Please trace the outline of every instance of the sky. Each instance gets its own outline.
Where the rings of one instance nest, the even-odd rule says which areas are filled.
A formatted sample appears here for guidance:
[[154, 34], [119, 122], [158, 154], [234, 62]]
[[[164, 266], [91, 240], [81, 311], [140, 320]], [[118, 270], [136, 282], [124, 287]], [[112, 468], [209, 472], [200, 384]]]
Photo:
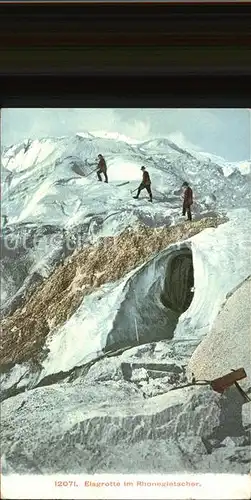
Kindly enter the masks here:
[[229, 161], [243, 161], [251, 158], [251, 125], [250, 110], [244, 109], [186, 109], [182, 108], [170, 109], [96, 109], [66, 108], [56, 109], [44, 108], [16, 109], [1, 109], [1, 140], [2, 146], [8, 146], [20, 142], [29, 138], [34, 139], [49, 136], [59, 136], [75, 134], [79, 132], [103, 130], [109, 132], [116, 132], [138, 140], [146, 140], [152, 137], [167, 137], [182, 147], [191, 148], [220, 156]]

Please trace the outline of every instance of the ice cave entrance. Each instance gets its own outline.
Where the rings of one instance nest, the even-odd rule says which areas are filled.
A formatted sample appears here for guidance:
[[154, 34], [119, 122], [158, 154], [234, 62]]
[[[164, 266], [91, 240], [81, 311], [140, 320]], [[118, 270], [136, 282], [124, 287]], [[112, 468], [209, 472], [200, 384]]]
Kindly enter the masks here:
[[186, 246], [184, 246], [171, 253], [168, 260], [166, 268], [166, 273], [164, 283], [164, 287], [161, 294], [161, 300], [164, 306], [176, 313], [180, 315], [188, 309], [193, 299], [194, 275], [192, 252], [190, 248]]

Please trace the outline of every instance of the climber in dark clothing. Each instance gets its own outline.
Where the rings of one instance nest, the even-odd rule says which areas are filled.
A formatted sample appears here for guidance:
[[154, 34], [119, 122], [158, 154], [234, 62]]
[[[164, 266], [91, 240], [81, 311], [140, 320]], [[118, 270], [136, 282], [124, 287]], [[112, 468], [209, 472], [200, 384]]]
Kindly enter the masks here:
[[8, 218], [7, 215], [2, 215], [3, 219], [4, 219], [3, 222], [3, 226], [6, 226], [8, 222]]
[[193, 203], [193, 192], [191, 188], [187, 182], [184, 182], [182, 186], [184, 188], [183, 195], [183, 208], [182, 215], [184, 216], [187, 214], [188, 219], [186, 219], [192, 221], [191, 206]]
[[5, 180], [8, 186], [9, 189], [10, 186], [14, 175], [12, 171], [7, 175], [7, 176]]
[[142, 166], [141, 169], [143, 172], [143, 176], [142, 181], [138, 189], [137, 195], [133, 197], [136, 199], [138, 199], [140, 192], [144, 189], [146, 189], [149, 195], [149, 201], [152, 202], [152, 201], [151, 182], [149, 174], [145, 168], [146, 167]]
[[101, 154], [98, 155], [99, 161], [97, 171], [98, 180], [102, 182], [101, 173], [103, 173], [105, 178], [105, 182], [108, 183], [107, 168], [106, 162], [104, 158]]
[[24, 147], [24, 151], [25, 155], [31, 145], [31, 141], [32, 143], [31, 139], [28, 139], [27, 143]]

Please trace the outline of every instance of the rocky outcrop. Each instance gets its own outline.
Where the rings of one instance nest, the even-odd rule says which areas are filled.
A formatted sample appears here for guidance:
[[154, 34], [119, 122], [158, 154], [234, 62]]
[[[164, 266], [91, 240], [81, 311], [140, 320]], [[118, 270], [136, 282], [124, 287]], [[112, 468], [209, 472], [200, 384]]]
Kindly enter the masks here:
[[211, 380], [222, 376], [229, 372], [233, 369], [244, 368], [247, 374], [247, 378], [240, 381], [240, 386], [247, 390], [251, 390], [251, 330], [250, 326], [251, 286], [251, 277], [242, 283], [227, 299], [215, 322], [211, 331], [196, 349], [188, 364], [187, 375], [190, 379], [192, 371], [197, 379], [206, 379]]
[[[163, 472], [208, 471], [207, 455], [228, 436], [236, 435], [236, 429], [227, 429], [226, 406], [228, 395], [221, 396], [210, 389], [191, 387], [171, 392], [145, 400], [141, 392], [134, 385], [124, 381], [110, 381], [94, 384], [84, 383], [64, 384], [32, 390], [4, 401], [2, 405], [2, 449], [4, 468], [17, 473], [35, 474], [115, 472], [135, 472], [135, 463], [138, 472]], [[210, 462], [211, 472], [219, 472], [219, 465], [216, 459], [217, 469], [212, 459]], [[238, 450], [243, 452], [243, 444], [237, 443]], [[203, 467], [197, 459], [201, 454]], [[225, 471], [224, 463], [220, 467], [221, 472]], [[234, 462], [231, 471], [235, 472]], [[237, 402], [241, 410], [241, 401]]]

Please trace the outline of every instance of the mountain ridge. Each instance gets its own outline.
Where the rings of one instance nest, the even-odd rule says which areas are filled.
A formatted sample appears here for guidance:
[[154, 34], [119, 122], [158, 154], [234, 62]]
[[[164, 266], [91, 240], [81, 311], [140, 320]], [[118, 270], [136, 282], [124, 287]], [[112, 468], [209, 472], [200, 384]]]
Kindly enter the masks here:
[[[5, 470], [17, 473], [50, 473], [71, 471], [98, 472], [120, 472], [125, 455], [131, 457], [133, 470], [149, 473], [153, 470], [164, 472], [188, 469], [193, 473], [201, 467], [204, 472], [247, 472], [247, 456], [251, 451], [247, 435], [247, 418], [242, 409], [243, 404], [236, 387], [219, 396], [209, 388], [190, 387], [181, 390], [179, 386], [189, 382], [191, 374], [186, 371], [192, 358], [199, 374], [204, 366], [203, 358], [211, 333], [217, 338], [219, 314], [230, 294], [244, 283], [250, 274], [251, 196], [249, 176], [236, 169], [226, 177], [224, 169], [227, 165], [199, 157], [166, 139], [157, 138], [130, 145], [119, 135], [96, 137], [89, 133], [85, 137], [73, 136], [25, 141], [5, 150], [2, 156], [3, 186], [1, 204], [5, 219], [1, 229], [2, 313], [3, 339], [1, 350], [1, 395], [4, 424], [2, 453]], [[193, 222], [182, 220], [181, 184], [186, 180], [191, 184], [194, 193]], [[132, 192], [141, 183], [141, 165], [146, 165], [152, 180], [153, 203], [148, 203], [147, 194], [142, 192], [138, 200], [132, 199]], [[98, 153], [103, 153], [108, 165], [108, 184], [98, 181], [95, 171]], [[246, 341], [245, 361], [248, 354], [247, 315], [243, 315], [242, 339]], [[238, 335], [231, 334], [231, 350], [238, 342]], [[221, 343], [228, 345], [228, 336], [221, 330]], [[217, 371], [227, 367], [218, 357]], [[248, 307], [246, 292], [241, 307]], [[235, 305], [241, 316], [240, 304], [236, 300]], [[42, 424], [43, 434], [35, 432]], [[231, 428], [232, 414], [237, 417]], [[251, 388], [248, 377], [245, 388]], [[216, 352], [209, 350], [212, 360]], [[97, 448], [100, 458], [97, 466]]]

